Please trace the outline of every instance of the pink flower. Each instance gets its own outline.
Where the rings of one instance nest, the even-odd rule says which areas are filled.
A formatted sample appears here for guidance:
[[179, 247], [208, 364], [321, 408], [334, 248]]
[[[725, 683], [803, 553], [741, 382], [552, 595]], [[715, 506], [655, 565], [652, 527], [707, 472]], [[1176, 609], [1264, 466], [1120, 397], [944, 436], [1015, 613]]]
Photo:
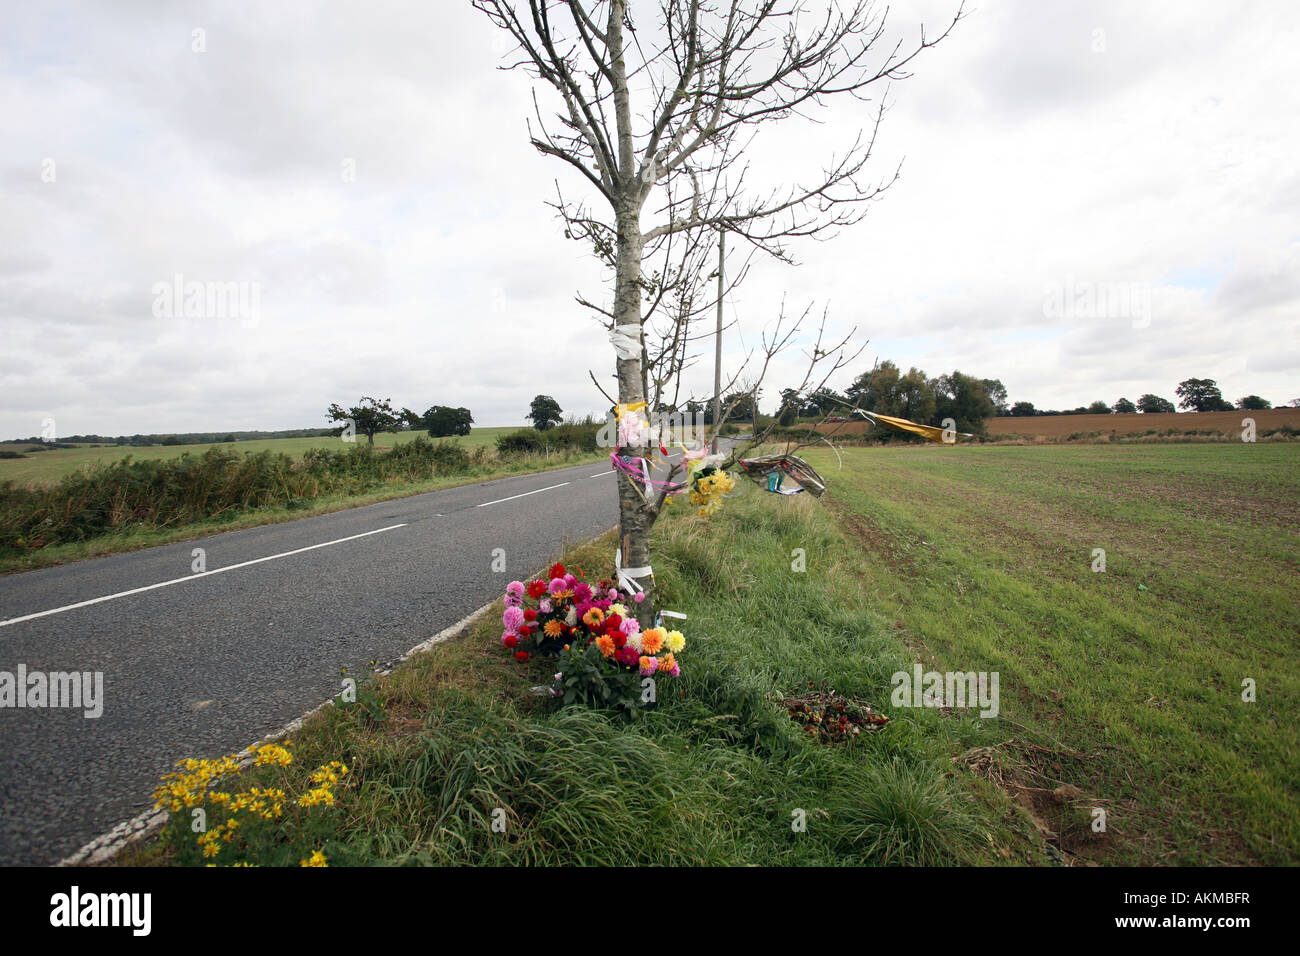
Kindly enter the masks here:
[[503, 623], [508, 633], [512, 634], [516, 633], [524, 621], [524, 612], [518, 607], [512, 607], [505, 608], [503, 616]]
[[574, 586], [574, 590], [575, 600], [579, 602], [589, 602], [592, 598], [592, 590], [585, 582], [577, 582]]
[[564, 577], [564, 581], [569, 587], [573, 587], [577, 580], [576, 576], [571, 573], [567, 573]]
[[657, 670], [659, 662], [657, 658], [652, 656], [641, 656], [639, 660], [640, 672], [641, 676], [648, 676], [652, 674]]
[[645, 600], [645, 596], [644, 592], [639, 592], [634, 595], [633, 599], [637, 604], [641, 604]]
[[619, 593], [617, 589], [611, 588], [608, 592], [608, 599], [611, 601], [618, 601], [619, 597]]
[[504, 596], [503, 600], [506, 607], [520, 607], [522, 604], [522, 600], [519, 596], [508, 593]]
[[522, 597], [525, 589], [523, 583], [517, 580], [509, 583], [506, 589], [506, 594], [516, 597]]
[[548, 599], [542, 599], [539, 603], [539, 612], [545, 614], [551, 613], [553, 609], [552, 602]]
[[674, 677], [680, 676], [680, 664], [675, 662], [673, 668], [669, 672], [670, 675]]
[[640, 632], [640, 625], [638, 620], [630, 617], [622, 620], [619, 626], [619, 630], [625, 635], [629, 636]]

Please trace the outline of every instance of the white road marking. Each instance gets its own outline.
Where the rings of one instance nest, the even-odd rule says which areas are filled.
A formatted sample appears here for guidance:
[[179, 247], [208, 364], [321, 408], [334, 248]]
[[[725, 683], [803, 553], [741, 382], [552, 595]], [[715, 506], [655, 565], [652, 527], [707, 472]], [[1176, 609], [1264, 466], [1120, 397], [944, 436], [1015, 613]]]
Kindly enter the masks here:
[[512, 500], [539, 493], [568, 485], [570, 482], [561, 483], [521, 494], [478, 504], [476, 507], [482, 508], [494, 504]]
[[285, 552], [259, 558], [150, 585], [100, 597], [52, 609], [6, 620], [0, 622], [1, 627], [72, 610], [108, 601], [241, 568], [349, 541], [406, 526], [406, 522]]
[[599, 473], [600, 474], [586, 476], [588, 479], [597, 477], [601, 477], [613, 474], [612, 469], [611, 471]]

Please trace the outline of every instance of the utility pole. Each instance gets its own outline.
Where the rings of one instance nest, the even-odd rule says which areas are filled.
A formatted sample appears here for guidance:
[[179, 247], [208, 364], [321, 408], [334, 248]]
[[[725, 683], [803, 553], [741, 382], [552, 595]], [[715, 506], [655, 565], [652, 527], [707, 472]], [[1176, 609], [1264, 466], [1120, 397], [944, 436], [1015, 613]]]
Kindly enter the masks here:
[[715, 358], [715, 389], [713, 401], [713, 423], [714, 429], [711, 452], [717, 454], [719, 445], [718, 434], [720, 427], [720, 401], [722, 345], [723, 305], [725, 232], [720, 227], [719, 238], [718, 278], [716, 311]]

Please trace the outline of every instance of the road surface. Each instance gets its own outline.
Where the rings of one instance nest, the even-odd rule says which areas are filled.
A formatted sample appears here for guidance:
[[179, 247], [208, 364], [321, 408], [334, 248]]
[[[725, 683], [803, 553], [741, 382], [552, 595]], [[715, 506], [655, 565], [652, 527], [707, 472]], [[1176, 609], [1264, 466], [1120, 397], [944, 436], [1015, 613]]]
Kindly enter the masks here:
[[[502, 594], [506, 582], [544, 569], [564, 543], [578, 543], [611, 528], [618, 520], [613, 473], [608, 466], [589, 464], [454, 488], [337, 512], [0, 578], [0, 674], [67, 672], [103, 672], [102, 715], [88, 718], [83, 709], [0, 706], [0, 864], [53, 864], [149, 806], [153, 787], [181, 756], [216, 756], [241, 749], [341, 692], [340, 669], [364, 675], [371, 660], [390, 661]], [[493, 573], [493, 550], [504, 549], [505, 573]], [[205, 551], [206, 574], [194, 572], [196, 547]]]

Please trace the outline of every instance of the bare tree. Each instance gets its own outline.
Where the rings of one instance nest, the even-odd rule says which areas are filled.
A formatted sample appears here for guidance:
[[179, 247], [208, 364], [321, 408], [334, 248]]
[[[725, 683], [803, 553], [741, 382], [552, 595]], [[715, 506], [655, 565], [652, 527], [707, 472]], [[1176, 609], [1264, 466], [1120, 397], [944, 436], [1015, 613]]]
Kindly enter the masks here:
[[[549, 87], [559, 110], [547, 117], [534, 92], [535, 123], [529, 122], [530, 141], [539, 151], [571, 166], [599, 196], [600, 213], [560, 195], [555, 205], [570, 237], [588, 240], [613, 271], [613, 302], [608, 308], [585, 302], [603, 314], [615, 348], [619, 406], [661, 400], [689, 362], [690, 319], [701, 312], [700, 283], [712, 237], [722, 232], [778, 259], [789, 260], [785, 242], [794, 237], [821, 236], [862, 219], [868, 206], [896, 180], [897, 172], [871, 184], [863, 180], [884, 112], [883, 100], [876, 105], [872, 122], [809, 181], [769, 190], [750, 189], [745, 149], [765, 126], [797, 115], [811, 118], [837, 93], [865, 101], [873, 84], [908, 77], [907, 68], [920, 53], [943, 39], [963, 15], [960, 8], [941, 35], [909, 45], [884, 43], [886, 13], [868, 1], [810, 3], [798, 0], [659, 0], [653, 22], [634, 20], [628, 0], [471, 0], [516, 42], [517, 60], [504, 68], [522, 67]], [[632, 570], [650, 567], [649, 533], [664, 498], [646, 495], [631, 481], [619, 482], [621, 563]], [[757, 352], [761, 372], [779, 350], [792, 342], [800, 322], [779, 324]], [[664, 336], [646, 339], [643, 306], [648, 296], [650, 306], [675, 313]], [[644, 625], [654, 616], [653, 580], [639, 570], [632, 575], [648, 595], [638, 613]], [[666, 264], [647, 278], [646, 264], [657, 256]], [[649, 225], [642, 221], [650, 196], [657, 196]], [[818, 338], [814, 365], [830, 354]], [[643, 444], [627, 451], [644, 459], [651, 451]]]

